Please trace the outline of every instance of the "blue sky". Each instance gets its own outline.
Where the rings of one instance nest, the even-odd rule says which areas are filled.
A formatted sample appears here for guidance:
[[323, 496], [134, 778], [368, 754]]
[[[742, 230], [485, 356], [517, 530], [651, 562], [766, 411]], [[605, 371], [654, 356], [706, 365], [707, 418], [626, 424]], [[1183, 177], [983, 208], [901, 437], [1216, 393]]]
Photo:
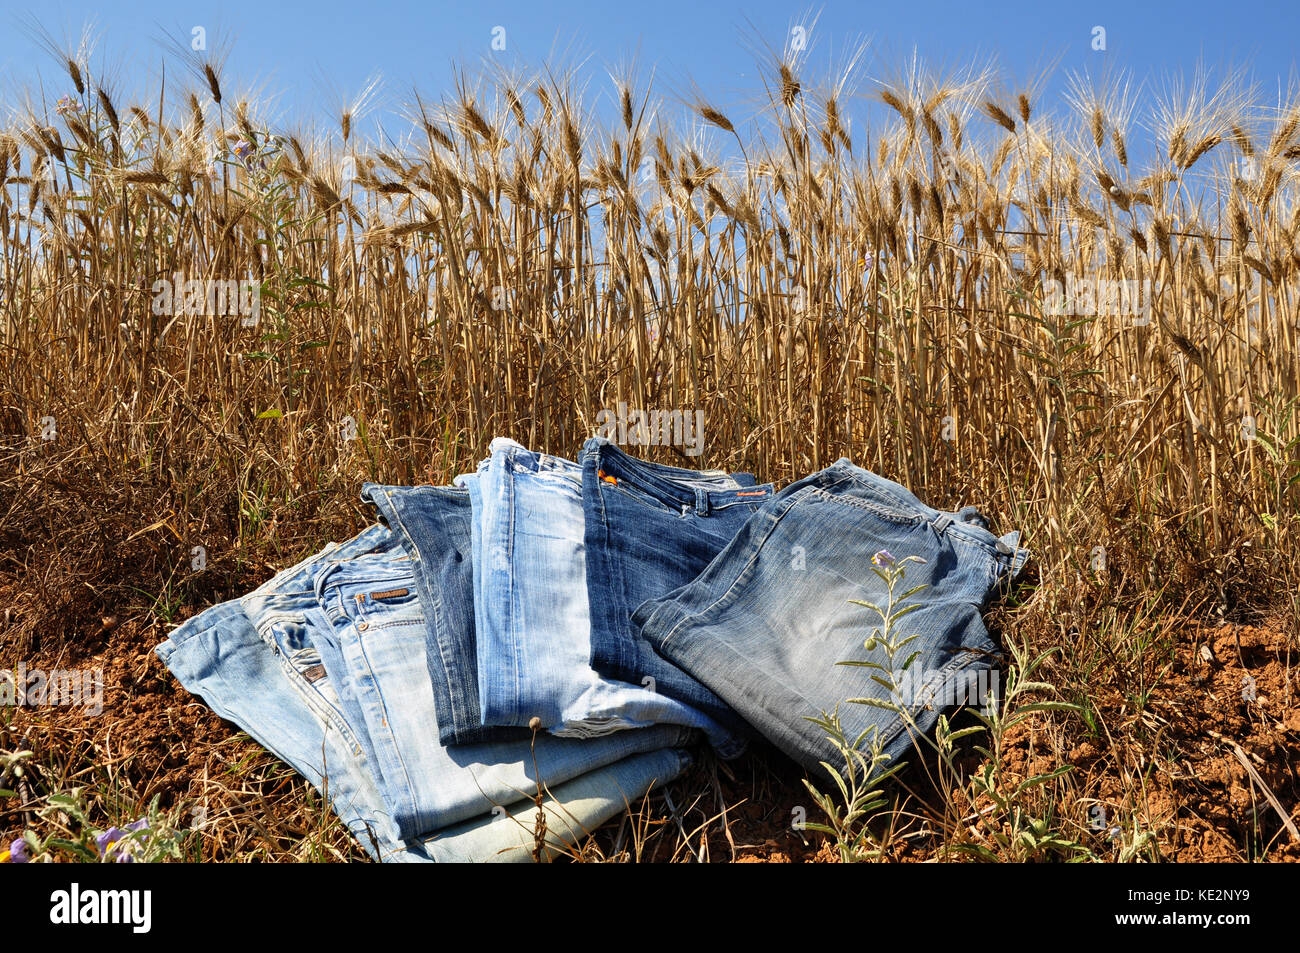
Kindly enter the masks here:
[[[1178, 3], [874, 3], [830, 2], [809, 7], [766, 0], [712, 3], [659, 0], [650, 3], [532, 2], [445, 3], [362, 0], [272, 3], [231, 0], [219, 4], [151, 0], [129, 3], [51, 1], [39, 7], [5, 1], [0, 8], [0, 104], [41, 81], [51, 100], [65, 93], [66, 76], [17, 24], [29, 10], [56, 37], [77, 33], [91, 19], [98, 27], [98, 54], [123, 92], [156, 88], [162, 49], [156, 41], [166, 29], [188, 37], [194, 25], [205, 27], [211, 44], [223, 35], [232, 41], [226, 76], [275, 95], [282, 116], [328, 115], [329, 85], [348, 95], [377, 70], [385, 79], [381, 108], [397, 109], [413, 85], [434, 98], [450, 89], [453, 63], [472, 67], [488, 58], [535, 67], [548, 63], [583, 63], [593, 96], [608, 94], [608, 70], [637, 57], [643, 78], [653, 66], [661, 96], [698, 87], [714, 102], [744, 114], [759, 93], [752, 49], [762, 41], [780, 49], [795, 26], [811, 25], [806, 75], [823, 75], [859, 40], [871, 38], [866, 74], [874, 75], [916, 49], [928, 63], [959, 65], [996, 59], [1013, 85], [1057, 61], [1044, 103], [1053, 106], [1069, 69], [1128, 68], [1139, 82], [1190, 72], [1200, 59], [1212, 68], [1247, 66], [1268, 102], [1295, 74], [1300, 5], [1182, 0]], [[504, 27], [505, 52], [491, 49], [495, 27]], [[1095, 26], [1105, 28], [1105, 51], [1093, 50]]]

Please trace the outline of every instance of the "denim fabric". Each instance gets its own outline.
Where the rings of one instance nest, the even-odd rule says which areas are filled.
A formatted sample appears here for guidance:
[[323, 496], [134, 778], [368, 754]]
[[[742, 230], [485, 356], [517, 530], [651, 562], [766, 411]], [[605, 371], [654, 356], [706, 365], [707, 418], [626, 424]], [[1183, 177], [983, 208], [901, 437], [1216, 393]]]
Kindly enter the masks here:
[[529, 795], [538, 776], [555, 785], [630, 755], [686, 742], [692, 733], [667, 724], [584, 741], [539, 735], [536, 741], [506, 741], [444, 747], [438, 742], [434, 702], [425, 654], [425, 622], [409, 560], [381, 552], [336, 564], [320, 576], [316, 587], [333, 627], [371, 739], [381, 791], [403, 838], [434, 831]]
[[304, 676], [314, 662], [306, 666], [263, 642], [235, 599], [212, 607], [184, 622], [155, 651], [184, 688], [202, 698], [217, 715], [239, 726], [264, 747], [289, 764], [321, 792], [327, 792], [336, 813], [371, 858], [400, 853], [403, 847], [369, 770], [371, 763], [343, 717], [334, 685], [322, 677]]
[[731, 486], [703, 473], [642, 462], [624, 453], [605, 437], [593, 437], [584, 444], [582, 456], [582, 487], [587, 588], [591, 607], [592, 668], [603, 675], [637, 683], [651, 677], [658, 692], [680, 700], [710, 716], [727, 730], [727, 736], [713, 745], [724, 759], [736, 756], [744, 749], [747, 727], [719, 696], [656, 652], [631, 623], [632, 612], [645, 600], [664, 595], [691, 580], [707, 567], [773, 492], [772, 484], [755, 486], [751, 475], [739, 474]]
[[[673, 780], [693, 761], [688, 749], [668, 748], [632, 756], [549, 789], [543, 808], [546, 818], [546, 846], [541, 858], [549, 861], [564, 852], [563, 848], [580, 842], [603, 823], [626, 810], [653, 787]], [[488, 821], [478, 818], [421, 840], [422, 848], [438, 862], [532, 861], [536, 808], [530, 800], [497, 810]]]
[[333, 635], [332, 627], [321, 606], [316, 588], [316, 578], [330, 567], [370, 553], [394, 552], [397, 544], [393, 534], [381, 525], [372, 525], [344, 543], [331, 543], [319, 552], [280, 572], [261, 586], [238, 600], [244, 613], [268, 648], [312, 687], [310, 695], [319, 695], [339, 714], [340, 726], [369, 764], [374, 762], [375, 752], [366, 728], [363, 710], [350, 680], [342, 677], [345, 670], [340, 647]]
[[[585, 742], [541, 736], [533, 748], [529, 740], [492, 742], [444, 747], [438, 742], [436, 711], [426, 655], [426, 618], [416, 590], [412, 563], [389, 528], [381, 526], [361, 533], [369, 550], [360, 552], [356, 541], [328, 553], [288, 579], [276, 579], [244, 599], [244, 608], [252, 623], [273, 647], [297, 636], [309, 646], [331, 645], [343, 668], [322, 665], [334, 685], [346, 685], [351, 702], [342, 705], [342, 715], [366, 749], [381, 794], [402, 839], [440, 829], [519, 798], [539, 773], [550, 783], [559, 783], [632, 754], [686, 742], [690, 733], [674, 726], [658, 726]], [[310, 602], [310, 611], [297, 620], [286, 606]], [[294, 656], [304, 667], [316, 660], [305, 647]], [[326, 619], [328, 630], [314, 623], [319, 613]], [[305, 576], [312, 595], [301, 593]]]
[[479, 548], [482, 616], [477, 620], [479, 698], [486, 723], [525, 725], [535, 716], [554, 736], [590, 738], [656, 724], [674, 724], [700, 728], [717, 739], [722, 729], [701, 713], [646, 686], [603, 678], [592, 671], [589, 612], [583, 544], [584, 532], [580, 467], [571, 461], [530, 451], [506, 437], [492, 441], [488, 469], [478, 477], [482, 508], [475, 513], [483, 545]]
[[526, 729], [483, 725], [478, 690], [472, 546], [474, 531], [469, 488], [424, 485], [409, 487], [365, 483], [360, 497], [374, 505], [384, 522], [393, 529], [411, 558], [416, 592], [426, 615], [426, 655], [433, 692], [440, 740], [444, 745], [527, 737]]
[[[336, 813], [371, 859], [395, 863], [463, 861], [531, 861], [534, 803], [521, 799], [488, 813], [411, 841], [400, 841], [363, 757], [357, 755], [345, 730], [331, 713], [330, 688], [317, 679], [309, 692], [257, 635], [236, 599], [209, 608], [179, 627], [155, 650], [184, 688], [202, 697], [219, 716], [237, 725], [268, 750], [292, 766], [329, 799]], [[691, 763], [687, 749], [667, 748], [631, 756], [561, 784], [547, 786], [548, 846], [543, 859], [552, 859], [564, 844], [572, 844], [643, 796], [653, 785], [667, 783]], [[270, 698], [275, 717], [266, 716]]]
[[[868, 732], [861, 749], [868, 750], [873, 733], [891, 758], [904, 753], [912, 741], [904, 715], [869, 705], [844, 703], [851, 698], [890, 700], [908, 710], [918, 731], [929, 731], [943, 706], [934, 704], [933, 687], [956, 681], [972, 685], [972, 676], [996, 666], [999, 652], [982, 622], [981, 611], [1002, 579], [1020, 572], [1030, 553], [1018, 545], [1018, 532], [996, 538], [971, 506], [953, 514], [928, 507], [903, 487], [841, 459], [824, 470], [789, 485], [762, 507], [697, 579], [637, 608], [632, 621], [656, 649], [712, 689], [781, 750], [816, 773], [822, 760], [838, 767], [844, 760], [822, 730], [805, 719], [838, 708], [849, 740]], [[895, 597], [920, 584], [927, 586], [905, 601], [920, 608], [898, 619], [897, 641], [915, 635], [891, 664], [882, 645], [869, 650], [863, 645], [880, 621], [871, 611], [848, 600], [871, 602], [888, 612], [886, 583], [873, 571], [872, 555], [883, 548], [899, 561], [914, 555], [925, 562], [907, 564]], [[887, 671], [835, 664], [846, 660], [875, 662]], [[870, 676], [876, 675], [896, 683], [892, 691]]]
[[[527, 741], [443, 748], [430, 739], [411, 752], [401, 752], [413, 771], [439, 771], [440, 789], [432, 806], [422, 805], [434, 827], [420, 831], [420, 838], [402, 841], [400, 817], [386, 805], [393, 796], [348, 720], [340, 695], [314, 649], [320, 617], [275, 595], [302, 595], [303, 578], [315, 579], [312, 569], [334, 570], [335, 579], [321, 588], [342, 601], [361, 593], [347, 590], [338, 574], [357, 561], [352, 580], [372, 573], [387, 552], [385, 580], [401, 577], [402, 556], [391, 545], [386, 527], [373, 526], [345, 544], [330, 543], [325, 549], [275, 576], [248, 603], [259, 613], [261, 632], [248, 617], [241, 599], [220, 603], [182, 624], [155, 650], [181, 684], [294, 768], [329, 798], [337, 814], [372, 858], [397, 862], [476, 859], [529, 860], [532, 852], [520, 850], [517, 826], [503, 823], [510, 815], [530, 810], [535, 789], [532, 745]], [[669, 727], [646, 729], [588, 743], [538, 737], [536, 763], [551, 798], [547, 808], [558, 845], [624, 810], [628, 799], [641, 796], [654, 783], [665, 783], [690, 762], [688, 753], [672, 746], [689, 740], [692, 733]], [[396, 684], [394, 695], [415, 679], [400, 671], [392, 679], [381, 654], [367, 670], [380, 689]], [[383, 632], [413, 631], [419, 645], [421, 625], [396, 612], [387, 628], [371, 607], [358, 602]], [[379, 719], [378, 747], [411, 730], [409, 724], [386, 725]], [[340, 639], [339, 655], [357, 659], [347, 638]], [[365, 689], [354, 694], [364, 710], [371, 702]], [[452, 752], [441, 758], [428, 758], [429, 752]], [[419, 671], [423, 661], [405, 668]]]

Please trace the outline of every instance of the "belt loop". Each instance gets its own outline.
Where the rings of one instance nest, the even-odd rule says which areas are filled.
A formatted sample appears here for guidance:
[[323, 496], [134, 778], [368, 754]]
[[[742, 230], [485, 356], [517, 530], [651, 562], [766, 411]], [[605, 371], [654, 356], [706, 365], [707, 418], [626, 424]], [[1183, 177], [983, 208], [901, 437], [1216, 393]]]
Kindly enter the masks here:
[[933, 526], [937, 533], [942, 534], [953, 521], [951, 514], [945, 512], [940, 514], [933, 522]]
[[962, 508], [957, 515], [961, 521], [975, 525], [988, 530], [988, 521], [979, 510], [977, 506], [971, 505]]
[[701, 487], [695, 487], [696, 499], [696, 515], [701, 517], [709, 515], [709, 495], [708, 491]]

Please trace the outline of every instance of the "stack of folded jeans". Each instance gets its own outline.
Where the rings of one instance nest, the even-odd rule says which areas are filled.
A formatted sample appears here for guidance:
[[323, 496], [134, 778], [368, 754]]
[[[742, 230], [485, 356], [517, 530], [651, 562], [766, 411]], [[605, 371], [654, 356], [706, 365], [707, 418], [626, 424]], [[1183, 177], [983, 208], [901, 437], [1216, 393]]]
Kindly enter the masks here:
[[[314, 783], [371, 857], [384, 861], [547, 859], [689, 766], [693, 744], [703, 737], [723, 759], [738, 756], [755, 730], [811, 770], [836, 757], [832, 742], [808, 719], [881, 688], [842, 659], [871, 660], [862, 643], [872, 620], [852, 600], [880, 600], [883, 585], [870, 560], [880, 549], [924, 559], [907, 584], [928, 583], [920, 609], [908, 616], [919, 665], [939, 678], [993, 668], [998, 656], [980, 614], [998, 584], [1029, 558], [1014, 532], [995, 538], [972, 507], [953, 514], [928, 508], [903, 487], [854, 466], [846, 458], [779, 491], [748, 474], [682, 469], [634, 459], [604, 437], [587, 440], [578, 462], [534, 452], [505, 437], [492, 441], [489, 458], [449, 486], [363, 485], [361, 497], [375, 508], [379, 520], [345, 543], [332, 543], [243, 597], [214, 606], [180, 625], [156, 651], [181, 683]], [[871, 730], [892, 755], [907, 747], [909, 723], [927, 730], [939, 713], [921, 699], [909, 717], [858, 704], [843, 722], [850, 738]], [[537, 848], [538, 799], [545, 816], [543, 843]]]

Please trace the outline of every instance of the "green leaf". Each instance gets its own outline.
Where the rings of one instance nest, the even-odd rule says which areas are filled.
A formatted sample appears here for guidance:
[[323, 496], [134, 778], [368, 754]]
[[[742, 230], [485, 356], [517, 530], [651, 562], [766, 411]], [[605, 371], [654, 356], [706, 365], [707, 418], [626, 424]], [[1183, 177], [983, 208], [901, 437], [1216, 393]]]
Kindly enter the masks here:
[[886, 702], [879, 699], [863, 697], [846, 699], [848, 703], [862, 705], [881, 709], [893, 712], [898, 712], [898, 706], [894, 703]]
[[1073, 765], [1064, 765], [1046, 774], [1036, 775], [1027, 779], [1019, 784], [1016, 789], [1017, 794], [1033, 787], [1036, 787], [1061, 776], [1067, 773], [1073, 769]]
[[912, 604], [892, 613], [887, 617], [887, 621], [893, 623], [911, 613], [919, 610], [924, 607], [920, 604]]
[[1044, 701], [1027, 704], [1017, 709], [1017, 714], [1036, 711], [1067, 711], [1082, 715], [1083, 709], [1079, 704], [1061, 701]]
[[886, 617], [882, 610], [873, 603], [855, 599], [848, 600], [851, 604], [855, 604], [861, 606], [871, 609], [883, 618]]
[[273, 408], [261, 412], [257, 415], [257, 419], [278, 419], [283, 417], [283, 414], [280, 410]]
[[1017, 692], [1046, 691], [1054, 691], [1055, 687], [1047, 683], [1039, 682], [1021, 681], [1016, 684]]

